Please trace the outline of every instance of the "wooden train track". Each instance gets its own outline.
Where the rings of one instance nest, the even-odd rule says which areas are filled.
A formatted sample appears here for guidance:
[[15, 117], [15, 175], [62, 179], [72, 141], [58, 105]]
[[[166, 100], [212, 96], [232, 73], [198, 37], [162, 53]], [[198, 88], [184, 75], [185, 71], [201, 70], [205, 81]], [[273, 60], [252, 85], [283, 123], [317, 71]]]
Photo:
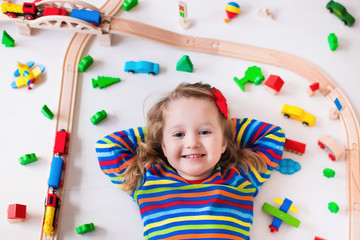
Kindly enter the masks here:
[[[66, 52], [63, 64], [63, 72], [61, 84], [61, 88], [57, 118], [56, 132], [64, 128], [71, 136], [74, 113], [78, 72], [77, 67], [84, 49], [93, 35], [81, 33], [76, 33], [72, 39]], [[101, 9], [108, 17], [114, 15], [120, 8], [124, 0], [116, 1], [118, 0], [108, 0]], [[42, 229], [40, 239], [53, 240], [57, 240], [63, 207], [60, 207], [59, 212], [57, 215], [58, 224], [53, 235], [46, 235]], [[66, 181], [64, 185], [57, 193], [59, 198], [63, 200]], [[64, 163], [69, 164], [70, 158], [66, 153], [63, 157]], [[67, 171], [64, 171], [63, 179], [65, 179]], [[51, 188], [48, 188], [47, 193], [51, 193]]]

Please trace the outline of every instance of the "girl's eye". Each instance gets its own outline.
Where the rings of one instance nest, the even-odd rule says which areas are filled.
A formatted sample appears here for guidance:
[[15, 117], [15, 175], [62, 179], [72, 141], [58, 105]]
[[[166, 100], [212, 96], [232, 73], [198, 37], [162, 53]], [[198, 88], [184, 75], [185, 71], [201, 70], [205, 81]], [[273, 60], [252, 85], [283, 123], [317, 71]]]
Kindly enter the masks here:
[[210, 131], [206, 130], [202, 131], [200, 131], [200, 135], [206, 135], [212, 133]]
[[177, 137], [183, 137], [185, 135], [182, 133], [176, 133], [172, 136]]

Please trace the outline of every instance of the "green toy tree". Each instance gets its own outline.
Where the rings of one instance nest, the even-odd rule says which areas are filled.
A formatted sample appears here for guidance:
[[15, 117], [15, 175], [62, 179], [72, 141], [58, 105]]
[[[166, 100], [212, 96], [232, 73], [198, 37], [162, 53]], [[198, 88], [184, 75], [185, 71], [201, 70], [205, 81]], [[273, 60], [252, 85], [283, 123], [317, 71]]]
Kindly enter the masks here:
[[176, 70], [179, 71], [189, 72], [193, 72], [193, 65], [188, 55], [184, 55], [177, 63]]

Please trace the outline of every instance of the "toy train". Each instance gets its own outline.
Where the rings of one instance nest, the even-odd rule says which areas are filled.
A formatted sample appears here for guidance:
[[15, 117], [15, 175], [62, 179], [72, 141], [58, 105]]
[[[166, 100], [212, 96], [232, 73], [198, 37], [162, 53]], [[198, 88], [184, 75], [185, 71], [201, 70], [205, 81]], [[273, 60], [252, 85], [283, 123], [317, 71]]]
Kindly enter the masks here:
[[56, 193], [52, 192], [53, 193], [48, 193], [47, 197], [45, 201], [45, 213], [43, 223], [43, 231], [46, 235], [50, 235], [54, 234], [54, 230], [56, 226], [57, 222], [56, 221], [56, 214], [60, 204], [60, 200], [57, 195]]
[[97, 26], [101, 23], [101, 19], [100, 12], [88, 10], [72, 9], [69, 14], [65, 9], [49, 7], [46, 7], [41, 11], [36, 7], [35, 2], [31, 3], [16, 4], [7, 2], [1, 4], [1, 12], [11, 18], [15, 18], [19, 16], [25, 16], [25, 19], [32, 20], [38, 17], [44, 16], [57, 15], [68, 16], [82, 20], [94, 25]]
[[69, 135], [64, 129], [60, 129], [62, 130], [56, 132], [55, 142], [54, 147], [54, 154], [57, 155], [52, 158], [50, 173], [48, 183], [49, 191], [46, 198], [45, 203], [45, 210], [43, 224], [43, 231], [45, 235], [53, 235], [56, 227], [56, 214], [58, 209], [60, 205], [60, 199], [57, 194], [56, 191], [62, 187], [62, 176], [65, 164], [63, 159], [60, 155], [67, 154], [68, 150], [67, 144], [69, 139]]
[[5, 2], [1, 4], [1, 9], [2, 13], [7, 15], [7, 16], [11, 18], [15, 18], [19, 16], [25, 16], [26, 19], [31, 20], [35, 19], [40, 13], [37, 9], [34, 3], [23, 3], [22, 5], [10, 3], [9, 2]]

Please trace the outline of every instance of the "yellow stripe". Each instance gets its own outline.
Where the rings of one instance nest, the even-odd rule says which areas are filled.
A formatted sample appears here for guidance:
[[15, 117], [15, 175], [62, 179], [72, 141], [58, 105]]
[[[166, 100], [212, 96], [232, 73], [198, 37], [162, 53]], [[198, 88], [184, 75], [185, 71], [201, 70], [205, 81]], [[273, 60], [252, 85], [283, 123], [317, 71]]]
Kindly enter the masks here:
[[[249, 185], [250, 185], [250, 182], [248, 181], [243, 182], [241, 185], [240, 184], [237, 188], [241, 190], [241, 192], [246, 192], [242, 190], [245, 190], [242, 188], [244, 188]], [[255, 192], [253, 191], [255, 190], [251, 191], [251, 192]]]
[[226, 11], [228, 11], [234, 13], [239, 13], [240, 12], [240, 8], [235, 7], [233, 6], [227, 5], [226, 7]]
[[258, 180], [259, 182], [263, 182], [266, 180], [260, 176], [258, 172], [254, 167], [250, 166], [251, 171], [253, 172], [255, 176]]
[[248, 120], [242, 125], [237, 137], [236, 142], [239, 143], [240, 143], [241, 139], [241, 136], [242, 138], [244, 132], [246, 128], [249, 124], [251, 121], [250, 119], [246, 119]]
[[164, 180], [147, 181], [146, 182], [144, 185], [145, 186], [154, 185], [161, 184], [165, 184], [178, 183], [178, 181], [176, 181], [164, 179]]
[[[168, 233], [172, 233], [178, 231], [185, 230], [189, 230], [210, 229], [220, 229], [229, 230], [234, 232], [238, 232], [246, 236], [249, 236], [249, 232], [245, 230], [231, 226], [227, 225], [217, 224], [204, 224], [200, 225], [183, 225], [169, 228], [164, 230], [160, 230], [145, 236], [145, 239], [149, 239], [147, 238], [151, 237], [153, 238], [159, 235], [163, 235]], [[180, 239], [175, 236], [174, 237], [170, 237], [165, 239]], [[195, 237], [190, 238], [192, 239], [193, 239], [199, 235], [195, 233], [191, 235]], [[204, 235], [201, 232], [200, 235]], [[235, 239], [240, 239], [239, 237]], [[188, 239], [190, 239], [189, 238], [185, 238]], [[203, 239], [205, 238], [200, 238]]]
[[107, 144], [103, 144], [99, 143], [96, 144], [96, 148], [105, 148], [118, 147], [122, 147], [118, 144], [111, 143], [111, 141], [107, 139], [105, 139], [107, 140], [103, 139], [106, 143], [107, 141]]
[[[181, 217], [169, 218], [165, 220], [146, 225], [144, 229], [146, 231], [152, 228], [153, 228], [176, 222], [189, 221], [199, 220], [201, 221], [205, 219], [208, 220], [219, 220], [231, 222], [234, 222], [240, 225], [241, 226], [249, 227], [252, 225], [249, 223], [247, 223], [239, 220], [235, 218], [222, 216], [202, 215], [198, 216], [187, 216]], [[194, 224], [196, 226], [200, 226], [195, 224]], [[213, 224], [216, 225], [218, 224]]]

